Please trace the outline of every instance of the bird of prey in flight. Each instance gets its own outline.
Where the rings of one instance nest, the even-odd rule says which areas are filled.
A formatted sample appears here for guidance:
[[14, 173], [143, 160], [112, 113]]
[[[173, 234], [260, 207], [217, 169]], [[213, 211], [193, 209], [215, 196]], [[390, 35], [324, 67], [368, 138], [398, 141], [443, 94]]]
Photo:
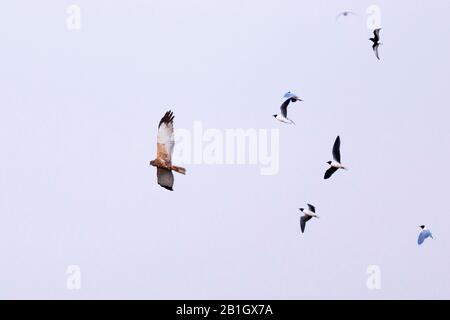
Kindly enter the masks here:
[[335, 172], [339, 169], [347, 169], [341, 164], [340, 145], [340, 138], [338, 135], [333, 146], [333, 148], [332, 153], [334, 161], [329, 161], [326, 163], [330, 165], [330, 168], [325, 172], [324, 179], [326, 179], [330, 178], [333, 174]]
[[429, 237], [433, 238], [431, 231], [426, 228], [425, 225], [420, 225], [421, 231], [418, 238], [418, 245], [420, 245]]
[[301, 208], [298, 209], [304, 214], [300, 219], [300, 224], [301, 232], [304, 233], [306, 222], [310, 220], [311, 218], [316, 217], [314, 218], [319, 218], [319, 217], [315, 212], [315, 208], [313, 205], [309, 204], [307, 204], [308, 208], [307, 209]]
[[185, 168], [174, 166], [171, 161], [173, 150], [175, 145], [173, 124], [174, 116], [171, 110], [165, 113], [165, 114], [159, 122], [157, 140], [157, 154], [155, 160], [150, 161], [150, 165], [157, 168], [157, 181], [160, 186], [168, 190], [173, 191], [174, 178], [172, 170], [184, 175], [186, 172]]
[[382, 45], [382, 43], [380, 41], [380, 28], [374, 30], [374, 36], [373, 38], [369, 38], [373, 43], [372, 48], [378, 60], [380, 60], [378, 50], [380, 45]]
[[273, 115], [278, 121], [289, 124], [295, 124], [292, 120], [287, 117], [287, 108], [290, 102], [303, 101], [302, 99], [301, 99], [296, 95], [289, 91], [284, 96], [286, 99], [280, 107], [281, 114], [277, 114]]

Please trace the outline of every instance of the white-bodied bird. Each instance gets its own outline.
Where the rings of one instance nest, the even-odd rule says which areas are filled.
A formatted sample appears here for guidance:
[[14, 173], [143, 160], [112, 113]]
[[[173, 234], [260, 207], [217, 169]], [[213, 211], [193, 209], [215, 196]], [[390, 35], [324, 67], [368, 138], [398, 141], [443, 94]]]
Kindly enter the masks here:
[[420, 225], [421, 231], [418, 238], [418, 245], [420, 245], [429, 237], [433, 238], [431, 231], [426, 228], [425, 225]]
[[281, 113], [273, 115], [278, 121], [289, 124], [295, 124], [292, 120], [287, 117], [287, 108], [290, 102], [303, 101], [296, 95], [289, 91], [284, 96], [286, 99], [280, 107], [280, 109]]
[[313, 205], [309, 204], [307, 204], [308, 208], [307, 209], [301, 208], [298, 209], [304, 214], [300, 219], [300, 224], [301, 232], [304, 233], [306, 222], [310, 220], [311, 218], [316, 217], [314, 218], [319, 218], [319, 217], [315, 212], [315, 208]]
[[346, 169], [346, 167], [341, 164], [340, 145], [340, 138], [338, 135], [333, 146], [333, 148], [332, 153], [334, 161], [329, 161], [326, 163], [330, 165], [330, 168], [325, 172], [324, 179], [326, 179], [330, 178], [333, 174], [335, 172], [339, 169]]

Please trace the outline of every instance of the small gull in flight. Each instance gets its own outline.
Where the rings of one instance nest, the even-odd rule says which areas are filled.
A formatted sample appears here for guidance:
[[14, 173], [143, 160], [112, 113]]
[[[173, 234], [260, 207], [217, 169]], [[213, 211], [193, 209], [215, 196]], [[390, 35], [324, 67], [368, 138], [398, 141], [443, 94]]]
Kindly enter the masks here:
[[308, 208], [307, 209], [301, 208], [298, 209], [304, 214], [300, 219], [300, 224], [301, 232], [304, 233], [306, 222], [310, 220], [311, 218], [316, 217], [314, 218], [319, 218], [319, 216], [315, 214], [315, 208], [313, 205], [309, 204], [307, 204]]
[[420, 225], [421, 231], [418, 238], [418, 245], [420, 245], [429, 237], [433, 238], [431, 231], [426, 228], [425, 229], [425, 225]]
[[336, 16], [336, 20], [337, 20], [342, 16], [346, 17], [350, 15], [357, 15], [354, 12], [350, 11], [344, 11], [340, 13]]
[[302, 101], [304, 101], [296, 96], [296, 95], [289, 91], [284, 96], [286, 99], [280, 107], [281, 114], [277, 114], [273, 115], [278, 121], [289, 124], [295, 124], [292, 120], [287, 117], [287, 108], [290, 102]]
[[330, 165], [330, 168], [325, 172], [324, 179], [326, 179], [330, 178], [333, 174], [335, 172], [339, 169], [347, 169], [341, 164], [340, 145], [340, 138], [338, 135], [333, 146], [332, 155], [333, 153], [333, 161], [329, 161], [326, 163]]
[[378, 60], [380, 60], [378, 50], [379, 46], [383, 44], [380, 41], [380, 28], [374, 30], [374, 36], [373, 38], [369, 38], [373, 43], [372, 48]]

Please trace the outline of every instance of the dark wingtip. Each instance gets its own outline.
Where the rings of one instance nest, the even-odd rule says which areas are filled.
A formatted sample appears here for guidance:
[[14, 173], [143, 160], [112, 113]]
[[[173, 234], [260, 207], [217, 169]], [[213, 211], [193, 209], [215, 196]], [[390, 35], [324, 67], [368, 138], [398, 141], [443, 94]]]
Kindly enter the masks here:
[[167, 111], [161, 119], [159, 123], [158, 128], [160, 127], [162, 123], [169, 123], [173, 122], [174, 118], [173, 112], [170, 110], [168, 111]]
[[166, 189], [170, 191], [173, 191], [173, 188], [171, 187], [165, 186], [160, 184], [161, 187]]

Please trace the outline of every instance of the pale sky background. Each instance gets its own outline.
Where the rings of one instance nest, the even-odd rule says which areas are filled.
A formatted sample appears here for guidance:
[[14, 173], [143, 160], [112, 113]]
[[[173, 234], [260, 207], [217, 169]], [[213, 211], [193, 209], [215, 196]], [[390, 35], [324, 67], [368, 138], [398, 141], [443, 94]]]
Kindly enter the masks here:
[[[69, 31], [66, 27], [68, 1], [19, 1], [2, 2], [0, 10], [0, 109], [0, 298], [87, 299], [314, 299], [450, 298], [450, 214], [448, 203], [450, 184], [450, 110], [448, 101], [450, 68], [450, 1], [277, 1], [238, 0], [76, 1], [81, 8], [81, 31]], [[175, 127], [190, 128], [197, 119], [207, 128], [280, 128], [280, 174], [262, 177], [257, 166], [187, 165], [188, 175], [176, 177], [174, 193], [157, 186], [155, 170], [147, 165], [155, 156], [157, 123], [169, 107], [175, 112]], [[380, 62], [374, 57], [366, 24], [366, 7], [377, 3], [382, 11]], [[342, 138], [342, 159], [351, 170], [337, 173], [328, 182], [322, 179], [337, 134]], [[286, 126], [274, 120], [284, 93], [291, 89], [305, 101], [291, 106], [289, 115], [298, 126]], [[305, 234], [299, 233], [299, 209], [308, 202], [315, 204], [321, 219], [309, 221]], [[81, 266], [81, 290], [67, 290], [65, 272], [68, 265]], [[367, 290], [368, 265], [381, 267], [381, 290]], [[416, 243], [420, 224], [426, 224], [436, 236], [419, 247]], [[336, 22], [336, 14], [347, 9], [359, 14]]]

